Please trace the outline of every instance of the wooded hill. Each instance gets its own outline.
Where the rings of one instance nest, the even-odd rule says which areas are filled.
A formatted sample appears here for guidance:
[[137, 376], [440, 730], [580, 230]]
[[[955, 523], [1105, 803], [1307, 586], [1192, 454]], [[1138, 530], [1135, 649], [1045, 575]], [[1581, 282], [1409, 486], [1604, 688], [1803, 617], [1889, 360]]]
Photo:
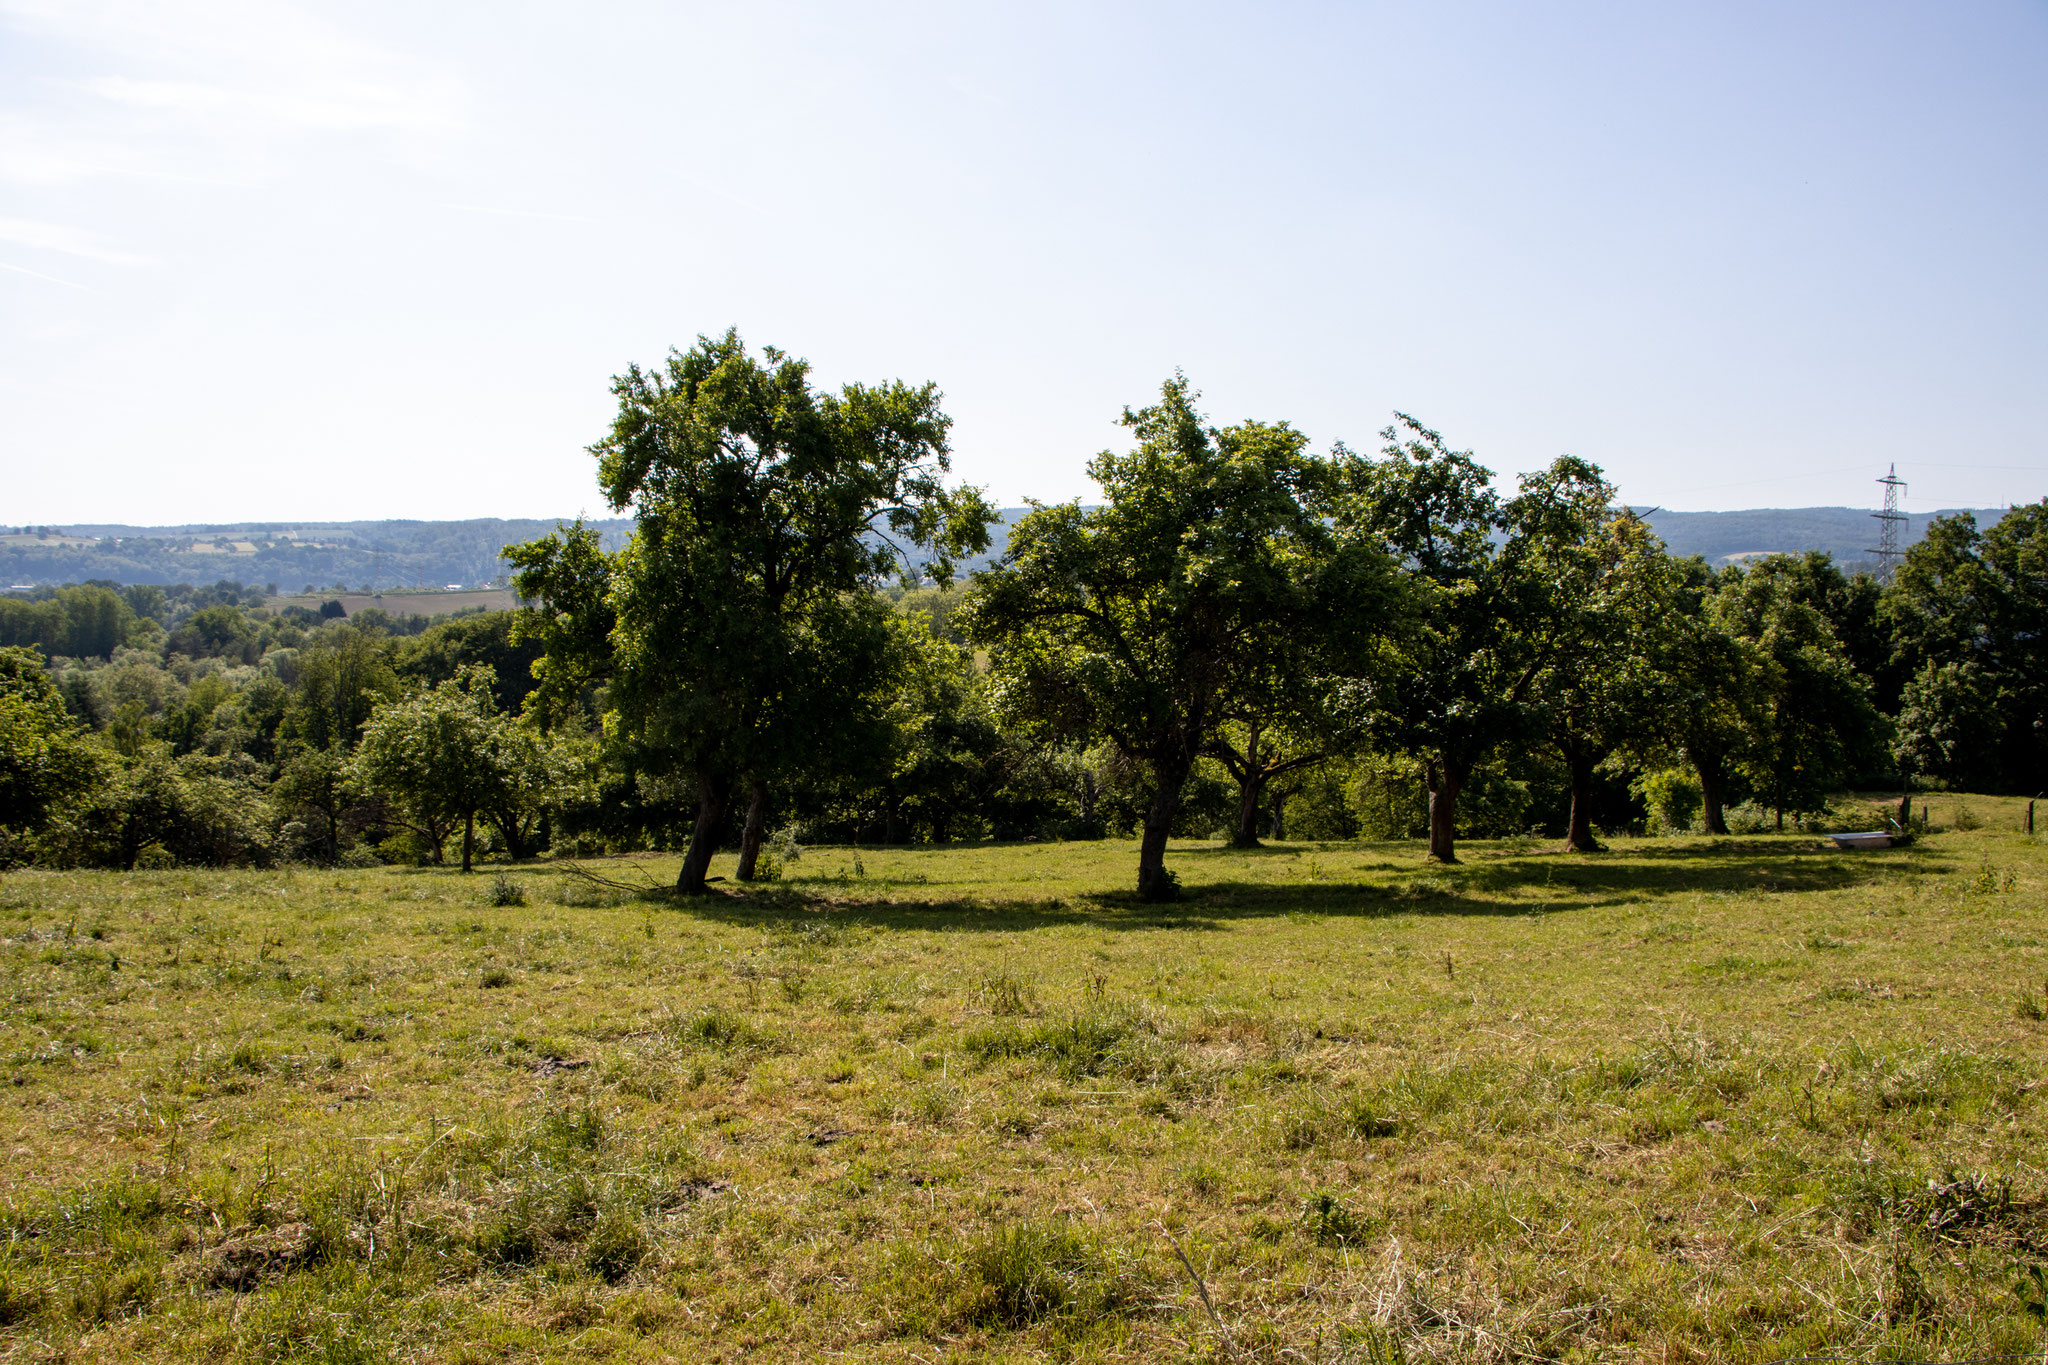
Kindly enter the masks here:
[[[0, 528], [0, 585], [48, 585], [103, 580], [124, 584], [202, 583], [225, 578], [248, 584], [275, 583], [281, 592], [436, 587], [457, 583], [470, 587], [499, 580], [508, 572], [501, 551], [554, 530], [553, 519], [484, 519], [457, 521], [269, 522], [150, 527], [104, 524]], [[1656, 510], [1646, 517], [1674, 556], [1701, 555], [1714, 564], [1775, 553], [1823, 552], [1851, 571], [1870, 559], [1878, 530], [1869, 511], [1843, 507], [1695, 512]], [[987, 553], [961, 561], [969, 569], [992, 563], [1006, 548], [1009, 530], [1028, 508], [1002, 508]], [[608, 550], [623, 544], [634, 524], [627, 517], [591, 521]], [[1956, 513], [1909, 514], [1903, 543], [1917, 543], [1934, 517]], [[1964, 509], [1986, 530], [2003, 515], [2003, 509]]]

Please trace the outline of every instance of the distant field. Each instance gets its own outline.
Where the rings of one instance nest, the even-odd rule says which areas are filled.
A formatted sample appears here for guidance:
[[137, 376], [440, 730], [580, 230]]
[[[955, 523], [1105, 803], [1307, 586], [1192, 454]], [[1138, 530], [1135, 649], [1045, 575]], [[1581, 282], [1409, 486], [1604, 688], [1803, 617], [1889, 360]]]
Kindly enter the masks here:
[[326, 602], [339, 600], [348, 615], [353, 616], [366, 609], [379, 607], [395, 616], [412, 614], [434, 616], [470, 609], [507, 610], [517, 605], [516, 595], [509, 589], [450, 592], [435, 590], [395, 590], [377, 594], [351, 593], [322, 593], [282, 595], [269, 599], [267, 605], [274, 609], [294, 605], [317, 609]]
[[1133, 843], [803, 851], [779, 884], [687, 904], [666, 898], [673, 858], [507, 871], [527, 905], [492, 905], [493, 869], [9, 874], [0, 885], [0, 1149], [8, 1152], [0, 1249], [0, 1358], [49, 1360], [616, 1361], [1764, 1361], [1809, 1354], [1948, 1360], [2043, 1349], [2031, 1269], [2048, 1260], [2048, 855], [2009, 800], [1936, 797], [1936, 832], [1908, 850], [1841, 854], [1806, 836], [1621, 841], [1610, 854], [1566, 857], [1518, 841], [1468, 844], [1463, 867], [1424, 867], [1418, 844], [1173, 847], [1187, 900], [1147, 907], [1129, 896]]

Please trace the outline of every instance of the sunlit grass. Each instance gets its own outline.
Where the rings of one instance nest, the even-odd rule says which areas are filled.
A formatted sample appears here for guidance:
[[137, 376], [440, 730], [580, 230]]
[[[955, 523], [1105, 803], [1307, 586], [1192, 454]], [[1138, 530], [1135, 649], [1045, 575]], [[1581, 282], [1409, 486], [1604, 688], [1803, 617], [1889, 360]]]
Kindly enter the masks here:
[[[1458, 868], [1423, 866], [1418, 845], [1175, 846], [1185, 900], [1137, 903], [1133, 843], [804, 850], [779, 882], [688, 904], [666, 897], [673, 857], [592, 862], [606, 885], [546, 863], [461, 875], [441, 870], [8, 874], [0, 884], [0, 1140], [8, 1154], [0, 1248], [0, 1350], [28, 1360], [936, 1359], [1765, 1359], [1886, 1347], [1945, 1358], [2041, 1349], [2017, 1268], [2048, 1260], [2041, 1079], [2048, 1036], [2048, 863], [2011, 802], [1969, 797], [1976, 830], [1938, 832], [1906, 850], [1841, 854], [1811, 836], [1626, 841], [1594, 857], [1475, 842]], [[1176, 1241], [1215, 1305], [1205, 1310]]]

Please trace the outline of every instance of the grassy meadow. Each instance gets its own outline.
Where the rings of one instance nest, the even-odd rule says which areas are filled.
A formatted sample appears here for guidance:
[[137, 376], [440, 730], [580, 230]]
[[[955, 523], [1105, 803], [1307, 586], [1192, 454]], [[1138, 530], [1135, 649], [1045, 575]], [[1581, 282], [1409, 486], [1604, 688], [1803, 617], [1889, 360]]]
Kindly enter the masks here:
[[1149, 907], [1133, 899], [1134, 843], [802, 851], [777, 883], [687, 904], [633, 887], [674, 877], [673, 858], [503, 869], [7, 874], [0, 882], [1, 1359], [30, 1361], [956, 1360], [1247, 1361], [1951, 1359], [2042, 1351], [2048, 1251], [2048, 851], [2018, 829], [2023, 802], [1935, 797], [1935, 831], [1898, 851], [1842, 853], [1807, 835], [1617, 840], [1609, 853], [1574, 857], [1525, 841], [1468, 843], [1461, 867], [1424, 867], [1419, 844], [1175, 845], [1184, 901]]
[[268, 598], [265, 605], [274, 611], [292, 605], [316, 610], [327, 601], [340, 601], [348, 617], [373, 608], [381, 608], [393, 616], [417, 615], [440, 616], [466, 610], [505, 611], [518, 606], [516, 595], [511, 589], [473, 589], [453, 591], [437, 588], [417, 589], [393, 588], [377, 593], [327, 591], [304, 594], [286, 594]]

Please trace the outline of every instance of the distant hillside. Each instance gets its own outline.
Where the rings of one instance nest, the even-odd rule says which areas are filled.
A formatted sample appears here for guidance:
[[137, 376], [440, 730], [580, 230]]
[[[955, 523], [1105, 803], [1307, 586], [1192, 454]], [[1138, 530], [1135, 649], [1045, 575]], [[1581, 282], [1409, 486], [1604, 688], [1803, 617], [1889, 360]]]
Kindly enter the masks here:
[[[1769, 553], [1802, 553], [1812, 549], [1827, 552], [1846, 567], [1872, 561], [1880, 527], [1870, 511], [1843, 507], [1818, 507], [1714, 512], [1655, 511], [1647, 518], [1675, 556], [1701, 555], [1714, 564]], [[1930, 514], [1912, 513], [1901, 532], [1904, 546], [1919, 542], [1933, 517], [1955, 515], [1954, 509]], [[2002, 519], [2005, 509], [1958, 509], [1972, 512], [1981, 530]]]
[[[281, 594], [460, 586], [471, 590], [500, 584], [508, 570], [500, 557], [505, 546], [548, 534], [558, 523], [553, 520], [480, 519], [463, 521], [277, 522], [170, 526], [81, 525], [0, 528], [0, 588], [108, 580], [124, 584], [201, 584], [230, 579], [251, 586], [274, 585]], [[1699, 554], [1716, 563], [1773, 552], [1827, 551], [1847, 567], [1869, 562], [1878, 530], [1868, 510], [1827, 507], [1713, 512], [1654, 511], [1647, 517], [1675, 555]], [[966, 569], [984, 567], [1004, 553], [1010, 528], [1029, 509], [1003, 508], [989, 553], [967, 562]], [[609, 549], [622, 544], [633, 526], [628, 518], [593, 521]], [[1905, 528], [1907, 545], [1920, 540], [1933, 514], [1913, 514]], [[2002, 517], [2003, 509], [1973, 509], [1981, 528]]]
[[[275, 587], [286, 594], [307, 590], [404, 588], [488, 585], [505, 576], [502, 548], [550, 533], [556, 520], [479, 519], [463, 521], [275, 522], [146, 527], [107, 525], [0, 528], [0, 587], [107, 579], [126, 584], [208, 583], [223, 580]], [[593, 521], [610, 548], [622, 544], [632, 525], [628, 518]]]

